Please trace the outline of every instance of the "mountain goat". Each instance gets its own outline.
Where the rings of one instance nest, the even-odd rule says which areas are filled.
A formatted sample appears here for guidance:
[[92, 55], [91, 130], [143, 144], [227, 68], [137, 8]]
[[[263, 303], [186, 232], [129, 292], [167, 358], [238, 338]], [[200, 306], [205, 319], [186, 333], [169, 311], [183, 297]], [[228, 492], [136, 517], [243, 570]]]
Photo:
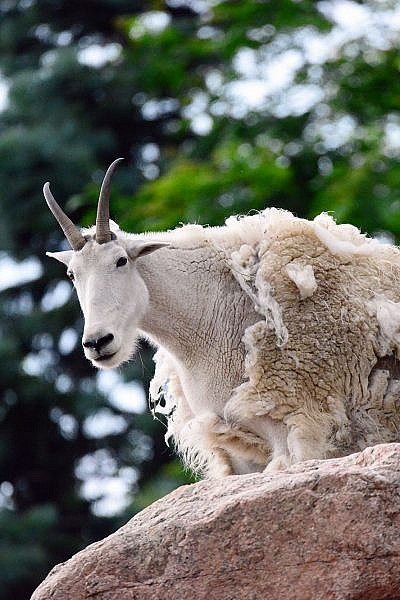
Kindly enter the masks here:
[[325, 213], [310, 221], [297, 218], [287, 211], [270, 208], [257, 215], [229, 218], [223, 227], [188, 225], [163, 233], [127, 234], [109, 219], [109, 183], [118, 159], [109, 167], [102, 184], [95, 227], [81, 232], [60, 209], [46, 183], [43, 190], [47, 202], [62, 228], [73, 250], [48, 254], [67, 265], [69, 278], [73, 279], [86, 322], [82, 340], [85, 356], [98, 368], [113, 368], [132, 357], [138, 337], [145, 337], [158, 347], [155, 373], [150, 392], [155, 409], [167, 415], [168, 433], [187, 466], [210, 477], [266, 470], [274, 471], [308, 459], [341, 456], [380, 442], [400, 441], [400, 250], [365, 237], [352, 225], [338, 225]]

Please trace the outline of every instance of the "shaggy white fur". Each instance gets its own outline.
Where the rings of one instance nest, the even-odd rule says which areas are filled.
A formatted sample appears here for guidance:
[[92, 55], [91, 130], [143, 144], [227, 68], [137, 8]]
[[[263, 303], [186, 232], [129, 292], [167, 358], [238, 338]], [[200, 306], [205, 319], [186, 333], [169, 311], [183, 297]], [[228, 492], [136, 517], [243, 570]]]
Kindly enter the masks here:
[[[243, 382], [234, 389], [221, 414], [206, 409], [197, 415], [190, 407], [174, 358], [163, 350], [156, 353], [156, 372], [151, 387], [151, 399], [157, 411], [168, 415], [168, 438], [172, 437], [185, 462], [192, 469], [209, 475], [222, 475], [252, 470], [279, 469], [298, 461], [342, 455], [379, 442], [400, 441], [400, 371], [398, 363], [400, 348], [400, 251], [368, 238], [351, 225], [338, 225], [326, 213], [311, 221], [297, 218], [287, 211], [267, 208], [263, 213], [251, 216], [229, 218], [224, 227], [212, 228], [191, 225], [161, 234], [146, 234], [150, 239], [167, 240], [181, 248], [209, 247], [222, 254], [228, 267], [262, 318], [242, 331], [246, 354], [243, 370]], [[161, 394], [166, 398], [166, 406], [160, 409]]]
[[311, 265], [301, 265], [295, 262], [289, 263], [286, 267], [286, 271], [290, 279], [295, 283], [299, 290], [301, 299], [309, 298], [314, 293], [317, 288], [317, 284], [315, 278], [313, 268]]

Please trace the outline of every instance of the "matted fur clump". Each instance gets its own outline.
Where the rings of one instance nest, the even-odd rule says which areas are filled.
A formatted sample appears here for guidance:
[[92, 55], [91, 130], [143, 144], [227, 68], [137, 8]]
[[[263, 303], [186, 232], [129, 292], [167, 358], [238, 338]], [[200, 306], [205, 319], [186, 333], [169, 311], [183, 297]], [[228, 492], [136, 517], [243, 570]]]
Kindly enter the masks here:
[[155, 355], [156, 371], [151, 387], [151, 400], [157, 411], [167, 415], [168, 424], [167, 439], [171, 438], [189, 468], [209, 476], [233, 473], [230, 457], [235, 456], [253, 465], [255, 470], [283, 468], [293, 463], [312, 458], [324, 458], [348, 454], [380, 442], [400, 441], [400, 253], [398, 249], [368, 238], [351, 225], [337, 225], [330, 216], [323, 214], [311, 221], [297, 218], [287, 211], [268, 209], [254, 216], [229, 218], [223, 228], [187, 226], [164, 235], [182, 246], [209, 245], [224, 256], [231, 271], [243, 290], [252, 300], [260, 319], [242, 332], [247, 356], [243, 365], [243, 382], [234, 389], [221, 414], [208, 411], [194, 415], [186, 398], [173, 358], [162, 349]]

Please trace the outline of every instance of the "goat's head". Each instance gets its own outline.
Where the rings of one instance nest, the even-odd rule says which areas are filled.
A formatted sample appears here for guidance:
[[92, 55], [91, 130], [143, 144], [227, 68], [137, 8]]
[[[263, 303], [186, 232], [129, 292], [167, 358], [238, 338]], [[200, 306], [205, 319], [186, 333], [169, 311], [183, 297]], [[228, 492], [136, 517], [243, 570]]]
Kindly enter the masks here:
[[136, 260], [141, 256], [159, 249], [168, 243], [131, 238], [119, 230], [118, 226], [109, 220], [109, 194], [111, 177], [117, 164], [121, 159], [117, 159], [108, 168], [102, 184], [99, 198], [95, 230], [83, 235], [62, 210], [55, 200], [50, 190], [49, 183], [45, 184], [43, 191], [47, 204], [59, 223], [72, 249], [66, 251], [46, 253], [67, 266], [67, 273], [74, 284], [84, 316], [85, 324], [82, 342], [86, 356], [95, 366], [103, 368], [112, 368], [129, 359], [134, 351], [141, 320], [148, 306], [148, 292], [146, 286], [137, 269]]

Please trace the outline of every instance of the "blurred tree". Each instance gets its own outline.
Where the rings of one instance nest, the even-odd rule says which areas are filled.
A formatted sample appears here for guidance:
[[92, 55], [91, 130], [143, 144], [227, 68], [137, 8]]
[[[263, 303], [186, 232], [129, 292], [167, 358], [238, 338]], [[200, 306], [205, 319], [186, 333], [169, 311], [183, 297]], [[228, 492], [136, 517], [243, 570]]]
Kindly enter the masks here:
[[[118, 193], [131, 194], [141, 179], [140, 171], [132, 168], [146, 136], [162, 137], [160, 129], [163, 118], [146, 120], [131, 99], [142, 89], [137, 86], [139, 64], [134, 68], [122, 57], [122, 45], [127, 36], [116, 26], [116, 19], [135, 10], [134, 2], [102, 2], [95, 3], [14, 2], [0, 3], [0, 24], [1, 70], [8, 87], [8, 104], [0, 115], [0, 184], [3, 190], [0, 209], [1, 258], [4, 268], [11, 255], [15, 261], [35, 258], [33, 281], [6, 287], [1, 297], [0, 352], [0, 598], [26, 599], [51, 566], [116, 528], [130, 490], [134, 492], [158, 475], [167, 491], [188, 478], [162, 469], [172, 458], [164, 443], [164, 430], [158, 421], [107, 400], [97, 385], [94, 371], [84, 359], [78, 341], [82, 327], [77, 303], [60, 267], [45, 257], [45, 251], [64, 244], [60, 230], [43, 202], [41, 187], [46, 178], [52, 181], [54, 192], [76, 221], [92, 220], [104, 167], [119, 154], [128, 157], [130, 163], [116, 177], [114, 192], [118, 205]], [[125, 378], [140, 381], [146, 392], [152, 369], [150, 351], [144, 347], [140, 360], [125, 371]], [[118, 378], [107, 388], [122, 386]], [[145, 3], [136, 3], [142, 10], [146, 9]], [[153, 483], [153, 495], [160, 493]], [[132, 389], [132, 406], [136, 398]]]
[[[11, 259], [31, 262], [32, 279], [20, 285], [8, 285], [1, 296], [0, 315], [0, 598], [24, 599], [52, 566], [95, 539], [99, 539], [150, 502], [188, 479], [163, 443], [163, 428], [148, 415], [117, 403], [113, 393], [121, 381], [97, 377], [83, 357], [78, 341], [82, 326], [76, 302], [58, 264], [45, 258], [44, 251], [59, 249], [65, 242], [40, 193], [43, 182], [50, 179], [55, 195], [77, 223], [93, 223], [99, 184], [105, 167], [120, 154], [128, 159], [115, 177], [111, 210], [122, 226], [131, 231], [172, 227], [183, 220], [217, 224], [230, 214], [277, 205], [309, 217], [322, 210], [333, 210], [339, 220], [351, 221], [371, 233], [400, 233], [398, 186], [400, 153], [398, 11], [395, 2], [372, 0], [362, 3], [347, 1], [216, 2], [209, 0], [170, 0], [166, 2], [30, 0], [0, 2], [0, 70], [8, 89], [8, 102], [0, 115], [0, 212], [1, 266]], [[140, 381], [146, 391], [152, 370], [150, 349], [144, 347], [140, 359], [122, 371], [126, 380]], [[132, 492], [130, 506], [120, 502], [129, 487]]]

